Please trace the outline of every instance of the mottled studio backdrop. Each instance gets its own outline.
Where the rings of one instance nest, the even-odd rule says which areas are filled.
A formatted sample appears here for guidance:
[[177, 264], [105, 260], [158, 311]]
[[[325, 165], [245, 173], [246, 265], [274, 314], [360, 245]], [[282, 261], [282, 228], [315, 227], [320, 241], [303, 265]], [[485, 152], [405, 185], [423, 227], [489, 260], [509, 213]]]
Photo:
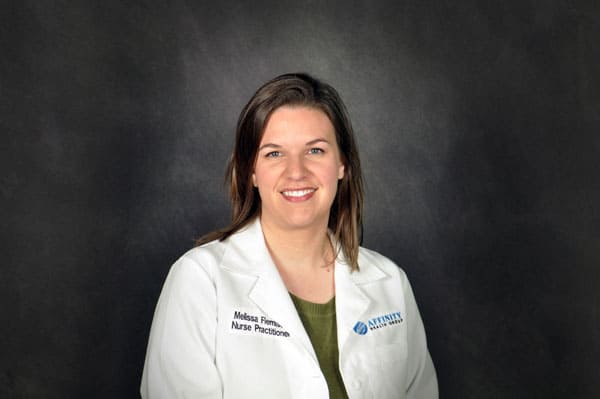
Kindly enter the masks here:
[[156, 300], [171, 263], [194, 243], [192, 239], [227, 222], [229, 211], [222, 179], [239, 111], [260, 84], [283, 72], [307, 71], [333, 84], [345, 99], [357, 133], [368, 188], [364, 244], [391, 257], [406, 270], [415, 288], [437, 370], [442, 398], [600, 398], [600, 42], [599, 2], [570, 0], [440, 1], [121, 1], [2, 1], [0, 9], [0, 226], [0, 398], [131, 398], [137, 395], [148, 333]]

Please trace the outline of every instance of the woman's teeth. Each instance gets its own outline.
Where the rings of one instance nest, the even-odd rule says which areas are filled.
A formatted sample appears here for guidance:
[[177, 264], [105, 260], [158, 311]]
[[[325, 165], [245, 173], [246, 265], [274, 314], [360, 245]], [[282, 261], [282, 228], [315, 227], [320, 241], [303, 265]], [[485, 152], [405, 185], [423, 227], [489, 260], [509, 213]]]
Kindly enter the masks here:
[[315, 191], [315, 189], [307, 189], [303, 190], [284, 191], [281, 193], [285, 196], [294, 197], [301, 197]]

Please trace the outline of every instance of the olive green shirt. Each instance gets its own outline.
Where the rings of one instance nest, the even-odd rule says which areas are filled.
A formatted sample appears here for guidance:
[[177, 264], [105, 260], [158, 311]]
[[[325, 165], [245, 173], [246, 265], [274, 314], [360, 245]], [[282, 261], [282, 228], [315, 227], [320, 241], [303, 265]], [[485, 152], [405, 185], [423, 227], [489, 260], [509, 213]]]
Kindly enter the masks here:
[[310, 339], [314, 349], [322, 372], [328, 385], [329, 391], [329, 397], [332, 399], [346, 399], [348, 398], [341, 375], [339, 371], [339, 354], [338, 350], [335, 305], [335, 297], [325, 304], [312, 303], [299, 298], [290, 293], [291, 297], [306, 331]]

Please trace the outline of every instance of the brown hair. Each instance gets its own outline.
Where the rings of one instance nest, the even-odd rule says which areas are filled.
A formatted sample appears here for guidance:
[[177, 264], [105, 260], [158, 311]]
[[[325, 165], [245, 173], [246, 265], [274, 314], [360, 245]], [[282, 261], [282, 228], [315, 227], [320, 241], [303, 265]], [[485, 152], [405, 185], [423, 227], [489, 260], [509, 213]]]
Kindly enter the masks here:
[[337, 91], [331, 86], [304, 73], [294, 73], [279, 76], [260, 87], [241, 112], [237, 125], [234, 149], [228, 164], [226, 179], [229, 186], [232, 205], [232, 220], [229, 226], [206, 235], [197, 240], [197, 246], [215, 240], [224, 240], [247, 225], [259, 215], [261, 202], [257, 189], [253, 186], [252, 177], [259, 145], [268, 120], [273, 111], [282, 106], [306, 106], [321, 110], [328, 116], [335, 130], [337, 143], [344, 166], [344, 176], [339, 182], [336, 196], [330, 211], [328, 226], [352, 270], [358, 270], [358, 250], [362, 236], [363, 184], [359, 157], [352, 127], [345, 107]]

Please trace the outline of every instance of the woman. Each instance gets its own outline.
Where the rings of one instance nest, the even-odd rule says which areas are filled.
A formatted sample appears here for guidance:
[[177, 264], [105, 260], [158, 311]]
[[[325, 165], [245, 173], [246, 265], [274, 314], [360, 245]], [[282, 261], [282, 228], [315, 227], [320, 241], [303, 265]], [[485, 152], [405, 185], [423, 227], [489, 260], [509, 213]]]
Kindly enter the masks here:
[[152, 325], [141, 388], [143, 398], [437, 398], [437, 381], [427, 347], [423, 325], [408, 281], [403, 271], [385, 257], [359, 246], [363, 193], [360, 164], [351, 126], [344, 106], [334, 88], [305, 74], [288, 74], [277, 77], [260, 88], [243, 110], [238, 122], [235, 145], [227, 173], [234, 215], [230, 225], [201, 239], [198, 246], [184, 255], [173, 265], [162, 291]]

